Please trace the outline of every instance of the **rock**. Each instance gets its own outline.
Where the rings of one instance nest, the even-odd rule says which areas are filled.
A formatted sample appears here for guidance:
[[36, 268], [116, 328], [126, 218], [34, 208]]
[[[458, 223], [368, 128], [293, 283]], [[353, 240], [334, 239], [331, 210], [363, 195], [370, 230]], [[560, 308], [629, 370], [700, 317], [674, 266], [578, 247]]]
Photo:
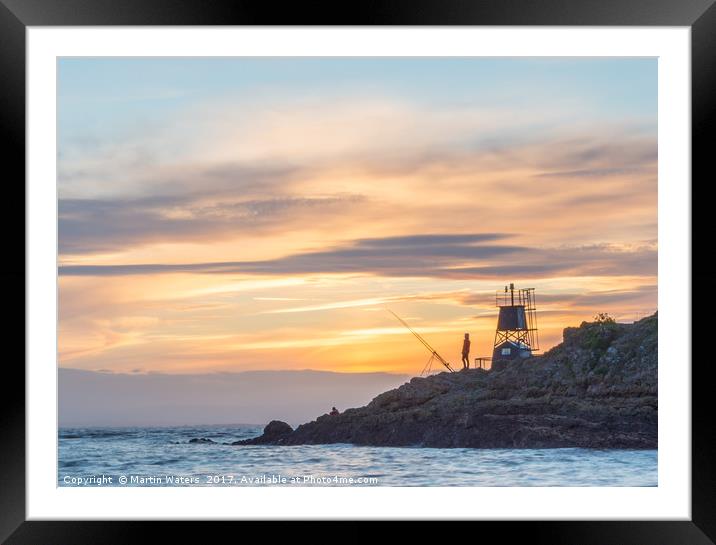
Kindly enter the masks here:
[[657, 314], [632, 324], [586, 323], [565, 329], [563, 342], [542, 355], [522, 360], [493, 362], [492, 371], [473, 369], [457, 373], [442, 373], [425, 378], [415, 378], [398, 388], [379, 395], [365, 407], [347, 410], [336, 416], [324, 415], [293, 430], [285, 422], [271, 421], [260, 437], [233, 443], [245, 445], [273, 444], [283, 445], [343, 443], [380, 446], [466, 447], [483, 448], [545, 448], [568, 447], [603, 448], [656, 448], [658, 411], [657, 384]]
[[207, 438], [193, 438], [189, 440], [189, 443], [212, 444], [217, 443], [211, 439]]
[[264, 428], [263, 435], [269, 437], [281, 437], [292, 432], [293, 428], [288, 424], [282, 421], [273, 420]]
[[265, 427], [261, 436], [254, 438], [233, 442], [232, 445], [249, 445], [272, 444], [281, 444], [283, 438], [287, 437], [293, 432], [293, 428], [288, 424], [282, 421], [273, 420]]

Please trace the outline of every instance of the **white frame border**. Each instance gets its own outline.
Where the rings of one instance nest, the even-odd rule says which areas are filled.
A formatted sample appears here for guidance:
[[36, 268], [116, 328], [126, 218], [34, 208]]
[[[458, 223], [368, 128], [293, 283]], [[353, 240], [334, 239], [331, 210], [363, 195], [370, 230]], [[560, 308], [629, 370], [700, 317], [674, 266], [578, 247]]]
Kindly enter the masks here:
[[[691, 520], [691, 360], [684, 361], [685, 346], [691, 354], [690, 293], [691, 282], [690, 189], [691, 185], [690, 152], [690, 28], [582, 27], [170, 27], [28, 27], [27, 32], [27, 341], [26, 386], [27, 443], [26, 447], [27, 519], [225, 519], [248, 518], [445, 518], [553, 520], [594, 519]], [[57, 199], [56, 190], [56, 57], [64, 56], [563, 56], [659, 56], [659, 229], [659, 330], [670, 332], [659, 339], [659, 486], [651, 488], [398, 488], [57, 488], [56, 281]]]

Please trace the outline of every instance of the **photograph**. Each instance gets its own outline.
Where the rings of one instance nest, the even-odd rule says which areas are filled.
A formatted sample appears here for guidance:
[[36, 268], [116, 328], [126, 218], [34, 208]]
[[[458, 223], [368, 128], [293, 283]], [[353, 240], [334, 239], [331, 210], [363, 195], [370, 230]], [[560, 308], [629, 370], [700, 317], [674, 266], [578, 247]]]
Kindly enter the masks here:
[[57, 243], [57, 487], [658, 487], [658, 176], [658, 57], [299, 56], [187, 57], [58, 56], [56, 61]]

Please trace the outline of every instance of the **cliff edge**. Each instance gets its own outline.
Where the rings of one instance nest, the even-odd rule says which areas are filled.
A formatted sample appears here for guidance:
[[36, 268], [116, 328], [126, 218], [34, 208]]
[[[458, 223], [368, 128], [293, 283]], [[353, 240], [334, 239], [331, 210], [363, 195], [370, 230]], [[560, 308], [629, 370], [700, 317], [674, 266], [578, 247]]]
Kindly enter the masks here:
[[279, 422], [272, 422], [268, 434], [234, 444], [259, 444], [289, 445], [308, 444], [351, 443], [356, 445], [496, 448], [554, 448], [563, 447], [652, 449], [657, 447], [657, 313], [632, 324], [589, 322], [563, 330], [563, 342], [542, 355], [518, 361], [495, 361], [491, 370], [472, 369], [453, 373], [445, 372], [425, 378], [414, 378], [398, 388], [379, 395], [366, 406], [347, 410], [336, 416], [324, 415], [293, 430]]

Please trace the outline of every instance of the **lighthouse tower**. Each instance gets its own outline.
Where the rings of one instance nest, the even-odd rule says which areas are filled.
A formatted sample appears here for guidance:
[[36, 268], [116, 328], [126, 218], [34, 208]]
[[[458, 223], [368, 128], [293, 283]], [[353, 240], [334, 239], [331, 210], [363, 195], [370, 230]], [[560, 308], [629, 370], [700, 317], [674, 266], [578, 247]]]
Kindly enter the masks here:
[[493, 350], [492, 361], [503, 360], [510, 360], [530, 357], [534, 352], [539, 350], [539, 343], [537, 327], [534, 288], [515, 289], [514, 284], [510, 283], [503, 291], [496, 292], [496, 305], [499, 309], [498, 319]]

